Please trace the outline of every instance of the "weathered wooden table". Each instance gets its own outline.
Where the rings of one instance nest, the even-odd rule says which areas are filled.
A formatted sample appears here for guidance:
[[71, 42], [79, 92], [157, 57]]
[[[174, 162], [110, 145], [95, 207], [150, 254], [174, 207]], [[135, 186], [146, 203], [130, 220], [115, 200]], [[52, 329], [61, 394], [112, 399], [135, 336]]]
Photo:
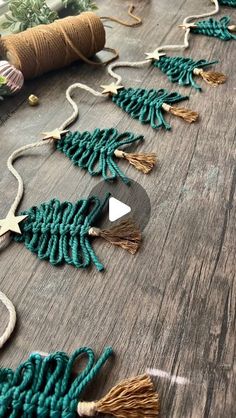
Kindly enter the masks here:
[[[18, 314], [18, 326], [12, 338], [1, 352], [1, 366], [15, 367], [33, 351], [40, 350], [46, 352], [64, 350], [69, 353], [79, 346], [90, 345], [99, 353], [107, 345], [113, 345], [117, 356], [111, 371], [106, 370], [93, 388], [96, 399], [119, 379], [151, 368], [162, 402], [162, 417], [205, 417], [236, 417], [235, 390], [235, 266], [236, 233], [235, 188], [236, 182], [235, 159], [235, 118], [236, 104], [235, 43], [199, 36], [192, 36], [190, 55], [195, 58], [219, 59], [218, 69], [229, 76], [227, 83], [217, 88], [212, 88], [202, 82], [203, 93], [171, 84], [161, 72], [151, 67], [117, 70], [124, 76], [125, 86], [164, 87], [190, 95], [189, 107], [198, 110], [201, 116], [199, 123], [189, 126], [177, 118], [172, 118], [172, 132], [154, 131], [150, 126], [142, 126], [115, 106], [80, 91], [74, 94], [80, 109], [80, 118], [74, 128], [91, 130], [96, 127], [112, 127], [144, 134], [147, 140], [145, 151], [157, 151], [159, 160], [158, 168], [148, 177], [130, 168], [126, 171], [147, 190], [152, 206], [152, 216], [144, 232], [144, 241], [141, 251], [133, 257], [123, 251], [98, 242], [94, 243], [98, 255], [106, 263], [107, 269], [102, 275], [94, 269], [79, 271], [71, 267], [55, 268], [33, 255], [22, 245], [14, 243], [1, 253], [0, 288], [14, 301]], [[111, 80], [104, 68], [94, 68], [78, 63], [67, 69], [50, 74], [28, 83], [22, 93], [0, 104], [0, 162], [1, 218], [5, 215], [15, 195], [16, 182], [6, 169], [6, 159], [15, 148], [40, 138], [39, 133], [57, 126], [71, 110], [65, 98], [65, 89], [75, 81], [84, 82], [95, 88]], [[119, 48], [121, 60], [142, 60], [145, 53], [164, 43], [180, 42], [184, 34], [177, 26], [186, 15], [207, 11], [211, 6], [209, 1], [146, 0], [137, 2], [137, 13], [143, 17], [143, 26], [133, 29], [107, 22], [107, 45]], [[48, 149], [29, 153], [15, 164], [25, 180], [25, 195], [20, 208], [24, 209], [53, 197], [74, 201], [82, 196], [87, 196], [98, 180], [77, 169], [61, 154]], [[121, 16], [129, 2], [113, 1], [98, 1], [100, 15], [105, 13]], [[30, 92], [39, 95], [41, 103], [38, 108], [29, 108], [26, 98]], [[5, 324], [8, 316], [0, 305], [1, 329]], [[236, 11], [222, 8], [220, 15], [231, 14], [236, 22]]]

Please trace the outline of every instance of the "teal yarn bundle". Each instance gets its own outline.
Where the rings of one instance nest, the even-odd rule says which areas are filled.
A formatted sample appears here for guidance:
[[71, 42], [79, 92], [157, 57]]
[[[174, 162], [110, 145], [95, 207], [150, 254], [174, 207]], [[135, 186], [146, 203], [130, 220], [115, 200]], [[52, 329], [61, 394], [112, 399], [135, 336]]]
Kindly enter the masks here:
[[236, 7], [236, 0], [219, 0], [219, 3], [224, 6], [235, 7]]
[[202, 69], [218, 62], [216, 61], [208, 61], [203, 59], [199, 60], [193, 60], [192, 58], [186, 57], [176, 56], [172, 57], [164, 55], [157, 60], [153, 60], [153, 65], [158, 68], [164, 73], [165, 73], [170, 81], [174, 83], [178, 82], [177, 83], [182, 86], [191, 86], [200, 91], [201, 87], [194, 81], [194, 76], [201, 76], [205, 81], [211, 85], [216, 86], [226, 81], [226, 77], [222, 73], [218, 73], [211, 71], [205, 71]]
[[132, 118], [137, 119], [143, 124], [150, 124], [153, 129], [157, 129], [163, 127], [168, 130], [172, 128], [166, 121], [163, 115], [164, 111], [169, 112], [174, 115], [182, 118], [189, 123], [195, 122], [197, 120], [198, 116], [197, 112], [194, 112], [185, 108], [171, 106], [175, 103], [188, 99], [188, 96], [183, 96], [176, 92], [169, 92], [164, 89], [155, 90], [155, 89], [148, 90], [141, 88], [130, 88], [126, 89], [120, 89], [116, 94], [112, 96], [112, 101], [129, 114]]
[[70, 132], [63, 138], [57, 141], [56, 142], [56, 148], [62, 152], [72, 161], [74, 165], [87, 170], [91, 176], [102, 176], [105, 181], [110, 181], [119, 178], [125, 183], [129, 183], [129, 180], [118, 166], [116, 162], [116, 158], [123, 158], [127, 160], [139, 170], [146, 174], [150, 172], [156, 162], [156, 158], [155, 154], [131, 154], [124, 151], [122, 147], [144, 140], [142, 135], [135, 136], [133, 133], [128, 132], [120, 133], [114, 128], [108, 129], [95, 129], [92, 133], [88, 132]]
[[220, 19], [219, 20], [211, 18], [207, 20], [200, 21], [196, 23], [191, 27], [191, 31], [194, 33], [218, 38], [222, 40], [227, 41], [234, 39], [235, 41], [236, 37], [232, 32], [236, 30], [236, 26], [231, 26], [229, 25], [230, 21], [230, 17], [229, 16], [225, 16]]
[[[121, 382], [99, 401], [91, 402], [81, 401], [85, 390], [96, 377], [101, 370], [103, 366], [112, 355], [113, 351], [111, 347], [106, 348], [100, 357], [96, 361], [94, 351], [86, 346], [76, 350], [70, 357], [63, 352], [56, 352], [45, 357], [38, 354], [33, 354], [15, 370], [4, 368], [0, 368], [0, 418], [75, 418], [79, 416], [94, 416], [98, 413], [108, 414], [118, 418], [125, 415], [139, 418], [146, 417], [157, 417], [159, 410], [159, 398], [153, 387], [150, 377], [146, 375], [134, 377]], [[76, 373], [76, 368], [84, 357], [88, 357], [83, 371]]]
[[35, 254], [42, 260], [48, 260], [53, 266], [68, 264], [78, 268], [84, 268], [88, 267], [93, 263], [99, 272], [105, 268], [98, 258], [93, 249], [90, 241], [92, 236], [103, 238], [112, 244], [123, 248], [133, 254], [138, 250], [141, 240], [141, 235], [139, 230], [131, 220], [124, 221], [110, 229], [106, 230], [95, 228], [96, 220], [100, 217], [110, 195], [107, 195], [102, 202], [98, 197], [94, 196], [87, 199], [82, 199], [74, 204], [70, 202], [66, 201], [62, 203], [55, 199], [34, 207], [22, 213], [28, 217], [21, 224], [21, 234], [14, 234], [13, 239], [18, 242], [23, 242], [28, 250]]

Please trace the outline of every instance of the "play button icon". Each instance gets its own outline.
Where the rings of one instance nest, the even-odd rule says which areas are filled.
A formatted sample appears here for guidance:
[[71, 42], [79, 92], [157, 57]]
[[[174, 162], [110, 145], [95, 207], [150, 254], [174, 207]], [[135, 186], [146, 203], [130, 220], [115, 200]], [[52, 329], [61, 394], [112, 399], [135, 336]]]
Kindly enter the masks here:
[[102, 228], [108, 229], [114, 226], [115, 222], [119, 223], [121, 221], [131, 218], [140, 228], [142, 232], [148, 223], [151, 215], [151, 206], [149, 196], [143, 187], [137, 182], [131, 179], [129, 185], [122, 183], [101, 181], [95, 185], [90, 192], [89, 196], [98, 196], [102, 201], [107, 194], [110, 194], [108, 204], [104, 209], [104, 213], [97, 221], [97, 225]]
[[122, 202], [114, 197], [110, 197], [109, 200], [109, 219], [112, 223], [113, 222], [121, 218], [130, 212], [131, 212], [131, 207]]

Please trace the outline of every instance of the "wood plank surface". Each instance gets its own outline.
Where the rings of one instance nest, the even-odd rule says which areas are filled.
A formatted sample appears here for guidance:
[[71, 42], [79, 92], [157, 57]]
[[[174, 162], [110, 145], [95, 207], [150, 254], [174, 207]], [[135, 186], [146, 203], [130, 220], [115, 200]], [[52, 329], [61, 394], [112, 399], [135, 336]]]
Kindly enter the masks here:
[[[49, 352], [63, 350], [70, 353], [79, 346], [89, 345], [99, 354], [106, 345], [112, 345], [117, 355], [111, 368], [107, 368], [93, 386], [94, 397], [98, 398], [119, 379], [152, 369], [155, 384], [160, 394], [162, 405], [161, 418], [232, 418], [236, 417], [235, 340], [235, 287], [236, 225], [235, 194], [236, 179], [235, 160], [235, 123], [236, 101], [235, 42], [223, 42], [217, 39], [193, 35], [191, 39], [191, 49], [185, 53], [195, 58], [216, 59], [220, 61], [216, 68], [229, 76], [227, 83], [217, 88], [212, 88], [202, 82], [203, 93], [170, 83], [159, 70], [148, 66], [141, 69], [119, 69], [125, 86], [162, 87], [190, 95], [188, 106], [200, 112], [200, 122], [189, 126], [177, 118], [171, 117], [172, 132], [156, 131], [132, 119], [110, 102], [95, 98], [87, 93], [79, 91], [74, 94], [80, 110], [80, 118], [72, 128], [81, 130], [116, 126], [121, 131], [127, 130], [144, 135], [147, 140], [142, 150], [158, 152], [159, 166], [147, 177], [129, 167], [127, 173], [144, 187], [150, 198], [152, 210], [151, 218], [145, 230], [142, 249], [135, 257], [100, 242], [93, 243], [97, 253], [106, 266], [105, 273], [98, 273], [94, 268], [84, 271], [67, 266], [56, 268], [34, 256], [21, 244], [13, 243], [0, 254], [0, 289], [9, 296], [17, 308], [18, 322], [16, 332], [0, 354], [1, 366], [15, 367], [33, 351]], [[49, 74], [28, 83], [20, 94], [0, 104], [0, 187], [1, 195], [0, 218], [5, 215], [16, 193], [16, 183], [6, 168], [6, 159], [14, 149], [38, 139], [41, 131], [50, 130], [58, 126], [71, 111], [65, 97], [65, 90], [72, 82], [82, 82], [96, 88], [111, 81], [104, 68], [93, 68], [80, 62], [64, 70]], [[160, 44], [181, 42], [184, 34], [177, 26], [185, 16], [210, 10], [212, 6], [210, 1], [198, 0], [136, 1], [138, 15], [143, 16], [143, 25], [135, 29], [123, 27], [111, 22], [106, 22], [107, 46], [119, 49], [121, 60], [142, 60], [145, 52], [151, 51]], [[73, 201], [86, 196], [99, 180], [75, 168], [67, 158], [51, 148], [29, 153], [17, 161], [16, 167], [23, 176], [25, 184], [25, 194], [20, 209], [25, 209], [53, 197]], [[99, 14], [125, 15], [129, 1], [114, 0], [98, 0]], [[39, 95], [41, 104], [38, 108], [30, 108], [26, 100], [29, 93]], [[232, 23], [236, 23], [236, 10], [222, 7], [219, 16], [232, 15]], [[6, 323], [7, 315], [0, 305], [1, 329]]]

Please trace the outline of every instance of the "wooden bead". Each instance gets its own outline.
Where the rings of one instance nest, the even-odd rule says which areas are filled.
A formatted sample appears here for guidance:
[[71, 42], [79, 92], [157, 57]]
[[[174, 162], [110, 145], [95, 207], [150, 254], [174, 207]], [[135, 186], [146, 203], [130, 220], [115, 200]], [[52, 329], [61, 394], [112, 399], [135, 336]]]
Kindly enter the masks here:
[[30, 106], [37, 106], [39, 103], [39, 98], [36, 96], [32, 94], [28, 97], [28, 102]]

